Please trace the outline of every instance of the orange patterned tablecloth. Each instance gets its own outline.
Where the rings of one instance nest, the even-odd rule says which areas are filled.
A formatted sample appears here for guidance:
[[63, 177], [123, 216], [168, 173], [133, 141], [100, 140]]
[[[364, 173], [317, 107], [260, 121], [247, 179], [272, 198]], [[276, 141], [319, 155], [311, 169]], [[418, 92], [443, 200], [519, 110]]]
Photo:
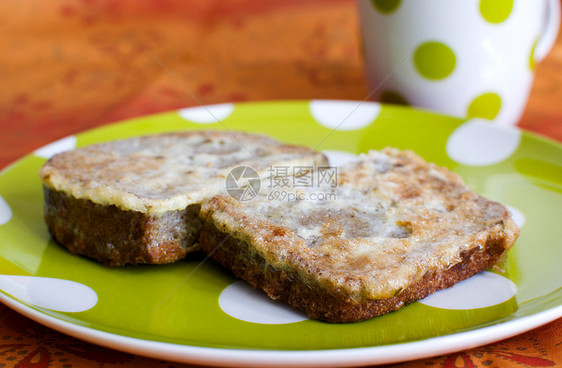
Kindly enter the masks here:
[[[155, 60], [163, 62], [201, 102], [207, 104], [231, 101], [325, 98], [334, 99], [363, 99], [367, 93], [357, 43], [357, 19], [354, 1], [350, 0], [206, 0], [177, 1], [97, 0], [54, 0], [48, 1], [6, 0], [0, 3], [0, 82], [0, 168], [40, 146], [67, 135], [126, 118], [199, 104]], [[66, 336], [38, 324], [0, 305], [0, 367], [181, 367], [181, 364], [153, 360], [98, 347]], [[540, 328], [498, 343], [454, 354], [401, 364], [405, 367], [538, 367], [562, 365], [562, 318]], [[519, 126], [562, 141], [562, 37], [557, 44], [546, 60], [537, 66], [537, 76], [526, 111]]]

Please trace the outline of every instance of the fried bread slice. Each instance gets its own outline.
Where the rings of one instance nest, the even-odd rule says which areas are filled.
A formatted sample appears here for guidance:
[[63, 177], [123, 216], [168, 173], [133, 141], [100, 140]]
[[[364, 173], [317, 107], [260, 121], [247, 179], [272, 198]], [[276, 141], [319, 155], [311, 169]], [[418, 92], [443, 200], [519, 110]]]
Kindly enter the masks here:
[[427, 162], [412, 152], [393, 149], [366, 153], [339, 170], [337, 186], [317, 186], [313, 188], [285, 188], [289, 193], [282, 202], [266, 191], [250, 201], [239, 201], [221, 194], [203, 202], [200, 214], [203, 221], [200, 243], [205, 252], [255, 288], [263, 289], [272, 299], [280, 299], [303, 311], [312, 318], [333, 322], [354, 322], [390, 312], [493, 266], [515, 242], [519, 232], [505, 207], [471, 191], [459, 176], [446, 169]]
[[201, 201], [216, 194], [225, 192], [225, 178], [232, 169], [238, 166], [249, 166], [256, 170], [256, 175], [265, 177], [271, 165], [298, 165], [311, 167], [328, 162], [323, 155], [307, 148], [284, 144], [266, 136], [236, 132], [210, 131], [186, 131], [138, 137], [93, 145], [57, 154], [45, 163], [39, 173], [43, 183], [45, 198], [45, 219], [52, 237], [74, 253], [85, 255], [112, 266], [130, 263], [170, 263], [182, 258], [188, 253], [199, 248], [197, 242], [201, 225], [198, 215]]

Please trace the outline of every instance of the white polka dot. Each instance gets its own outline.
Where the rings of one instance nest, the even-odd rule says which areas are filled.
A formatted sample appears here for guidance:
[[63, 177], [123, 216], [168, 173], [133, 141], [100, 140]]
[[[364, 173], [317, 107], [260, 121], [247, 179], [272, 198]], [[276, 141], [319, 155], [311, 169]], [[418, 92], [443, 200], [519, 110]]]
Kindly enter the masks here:
[[346, 101], [326, 100], [311, 100], [309, 106], [311, 114], [316, 121], [327, 128], [343, 131], [348, 131], [360, 129], [370, 125], [376, 119], [380, 112], [381, 108], [380, 104], [372, 102]]
[[326, 150], [322, 152], [328, 159], [330, 165], [336, 167], [340, 167], [357, 158], [357, 155], [349, 152], [344, 151]]
[[76, 141], [77, 141], [75, 136], [68, 136], [44, 146], [34, 151], [34, 154], [37, 156], [48, 159], [54, 155], [59, 153], [73, 149], [76, 147]]
[[210, 124], [219, 122], [225, 119], [233, 112], [235, 107], [234, 104], [228, 103], [220, 104], [187, 108], [178, 110], [178, 113], [181, 117], [192, 122], [203, 124]]
[[9, 222], [12, 217], [12, 212], [10, 207], [6, 201], [0, 196], [0, 225], [7, 224], [5, 223]]
[[521, 138], [521, 131], [516, 128], [496, 125], [487, 120], [476, 118], [466, 122], [455, 130], [448, 139], [446, 147], [447, 153], [451, 159], [461, 164], [472, 166], [484, 166], [498, 163], [510, 157], [518, 148]]
[[438, 308], [447, 309], [464, 310], [481, 308], [493, 306], [504, 302], [510, 299], [515, 295], [516, 287], [512, 281], [500, 275], [486, 271], [462, 281], [447, 289], [441, 290], [419, 301], [426, 305]]
[[22, 276], [0, 275], [0, 289], [23, 302], [47, 309], [65, 312], [82, 312], [90, 309], [97, 304], [98, 298], [96, 292], [87, 286], [77, 282], [62, 279], [28, 276]]
[[513, 207], [505, 205], [507, 206], [505, 207], [509, 210], [512, 219], [519, 228], [521, 228], [525, 223], [525, 217], [523, 213], [519, 210]]
[[283, 324], [299, 322], [308, 319], [304, 314], [279, 301], [274, 301], [268, 298], [263, 292], [252, 289], [246, 282], [239, 280], [224, 289], [220, 295], [219, 300], [219, 304], [222, 310], [229, 315], [237, 319], [253, 323], [268, 324]]

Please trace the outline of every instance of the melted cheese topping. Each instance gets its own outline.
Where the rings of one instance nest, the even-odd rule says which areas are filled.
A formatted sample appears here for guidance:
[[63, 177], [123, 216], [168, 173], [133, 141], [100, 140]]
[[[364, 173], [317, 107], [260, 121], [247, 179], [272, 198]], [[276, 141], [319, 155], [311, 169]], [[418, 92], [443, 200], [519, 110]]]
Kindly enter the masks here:
[[103, 205], [115, 205], [123, 209], [155, 214], [184, 209], [189, 205], [225, 191], [225, 178], [233, 167], [244, 165], [254, 168], [260, 176], [266, 176], [268, 167], [274, 165], [312, 165], [325, 162], [323, 155], [302, 147], [286, 145], [267, 137], [240, 133], [231, 134], [227, 132], [202, 131], [177, 133], [140, 137], [94, 145], [55, 155], [39, 171], [44, 184], [59, 191], [63, 191], [77, 198], [84, 198]]
[[[202, 206], [202, 217], [211, 219], [236, 237], [253, 245], [271, 265], [295, 270], [307, 282], [321, 281], [333, 290], [344, 290], [356, 299], [380, 299], [393, 297], [428, 272], [445, 269], [460, 261], [462, 251], [485, 246], [489, 238], [503, 238], [508, 249], [519, 233], [502, 204], [490, 201], [470, 191], [458, 176], [445, 169], [425, 162], [413, 153], [388, 149], [382, 152], [373, 151], [339, 170], [338, 187], [332, 188], [327, 186], [295, 190], [286, 188], [291, 194], [286, 201], [273, 200], [264, 193], [252, 200], [236, 203], [225, 199], [207, 203]], [[311, 193], [325, 192], [324, 200], [312, 200]]]

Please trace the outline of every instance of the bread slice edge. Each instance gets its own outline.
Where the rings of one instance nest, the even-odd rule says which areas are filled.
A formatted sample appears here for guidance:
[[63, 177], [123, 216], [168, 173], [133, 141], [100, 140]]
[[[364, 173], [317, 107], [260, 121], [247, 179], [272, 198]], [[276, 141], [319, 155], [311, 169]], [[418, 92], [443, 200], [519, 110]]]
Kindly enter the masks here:
[[421, 299], [439, 290], [447, 288], [478, 273], [491, 268], [504, 256], [510, 246], [506, 238], [489, 236], [483, 247], [474, 247], [460, 254], [460, 261], [445, 269], [429, 271], [419, 277], [419, 279], [403, 290], [396, 296], [384, 299], [369, 299], [359, 300], [350, 297], [344, 292], [331, 289], [327, 285], [292, 268], [269, 264], [264, 257], [245, 241], [219, 229], [212, 221], [204, 220], [200, 238], [201, 247], [212, 259], [232, 271], [235, 276], [248, 282], [251, 287], [263, 290], [271, 299], [283, 301], [307, 314], [310, 318], [335, 323], [356, 322], [368, 319], [397, 310], [408, 304]]

